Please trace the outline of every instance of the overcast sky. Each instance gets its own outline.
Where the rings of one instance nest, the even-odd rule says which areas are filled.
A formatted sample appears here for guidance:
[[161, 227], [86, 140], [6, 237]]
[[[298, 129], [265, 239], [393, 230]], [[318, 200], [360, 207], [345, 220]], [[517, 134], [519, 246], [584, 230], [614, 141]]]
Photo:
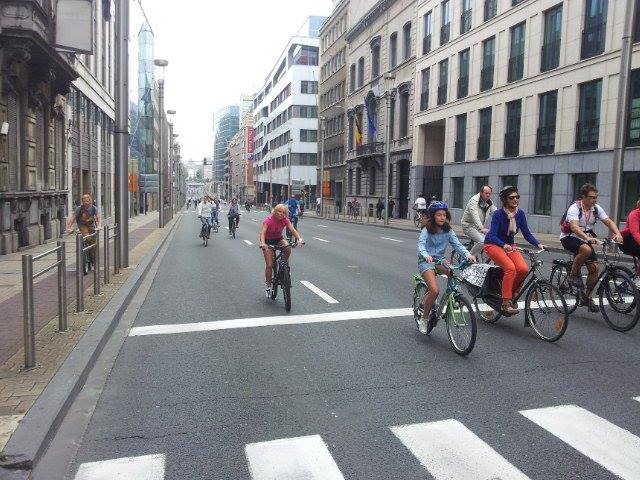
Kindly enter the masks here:
[[[213, 139], [212, 114], [220, 107], [238, 103], [241, 94], [253, 94], [262, 84], [291, 36], [298, 30], [309, 15], [329, 16], [332, 6], [332, 0], [237, 0], [225, 1], [181, 0], [177, 2], [161, 0], [141, 0], [155, 35], [155, 57], [170, 61], [165, 73], [166, 96], [165, 107], [177, 111], [174, 121], [182, 148], [183, 161], [211, 156]], [[137, 102], [137, 35], [143, 20], [139, 0], [131, 0], [130, 83], [130, 99]]]

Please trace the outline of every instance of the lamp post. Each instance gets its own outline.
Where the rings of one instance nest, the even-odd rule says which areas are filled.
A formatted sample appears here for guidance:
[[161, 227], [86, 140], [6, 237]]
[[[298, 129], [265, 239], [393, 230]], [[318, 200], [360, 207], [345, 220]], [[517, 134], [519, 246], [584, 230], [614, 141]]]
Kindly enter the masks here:
[[175, 109], [166, 111], [168, 117], [171, 117], [168, 121], [168, 128], [169, 132], [168, 139], [168, 156], [167, 160], [168, 172], [167, 178], [169, 185], [169, 194], [170, 220], [173, 219], [174, 213], [174, 182], [173, 141], [174, 137], [173, 130], [173, 117], [176, 113]]
[[321, 134], [320, 143], [320, 183], [319, 181], [320, 189], [320, 216], [323, 216], [323, 207], [324, 197], [323, 199], [324, 191], [324, 151], [325, 149], [324, 144], [326, 123], [326, 119], [323, 115], [319, 117], [320, 125], [320, 136]]
[[390, 165], [391, 123], [390, 124], [391, 116], [391, 111], [390, 92], [389, 84], [396, 78], [394, 74], [386, 73], [383, 78], [387, 81], [387, 87], [385, 95], [386, 99], [386, 108], [387, 112], [386, 121], [386, 133], [385, 156], [385, 167], [384, 190], [385, 195], [384, 224], [389, 225], [389, 177]]
[[160, 126], [160, 131], [158, 171], [158, 195], [159, 227], [163, 228], [165, 224], [164, 205], [164, 195], [165, 183], [163, 178], [165, 169], [164, 162], [165, 153], [164, 149], [165, 137], [164, 133], [165, 127], [164, 94], [164, 69], [168, 64], [168, 60], [156, 59], [154, 61], [154, 65], [162, 69], [162, 77], [158, 80], [159, 98], [159, 108], [160, 116], [159, 120]]

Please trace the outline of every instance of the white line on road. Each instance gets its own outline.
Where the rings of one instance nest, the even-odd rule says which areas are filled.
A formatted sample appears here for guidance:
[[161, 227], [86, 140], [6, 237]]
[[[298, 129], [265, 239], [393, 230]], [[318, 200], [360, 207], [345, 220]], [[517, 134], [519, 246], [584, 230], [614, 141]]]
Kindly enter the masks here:
[[301, 280], [300, 282], [306, 287], [327, 302], [331, 304], [335, 304], [339, 303], [338, 301], [322, 290], [310, 282], [309, 281]]
[[635, 400], [639, 402], [640, 402], [640, 396], [638, 397], [634, 397], [634, 401]]
[[387, 237], [379, 237], [382, 239], [390, 241], [402, 243], [404, 242], [403, 240], [395, 239]]
[[316, 480], [345, 480], [322, 438], [318, 435], [290, 438], [258, 443], [249, 444], [244, 447], [251, 475], [254, 480], [301, 479]]
[[323, 225], [319, 224], [316, 226], [323, 228], [329, 228], [325, 225]]
[[561, 406], [520, 411], [521, 414], [594, 461], [621, 478], [627, 480], [640, 478], [640, 438], [610, 422], [584, 409], [574, 405]]
[[453, 479], [460, 480], [491, 479], [528, 480], [528, 477], [510, 463], [470, 430], [457, 420], [449, 419], [435, 422], [392, 427], [391, 430], [433, 476], [436, 480]]
[[257, 219], [252, 219], [252, 221], [257, 222]]
[[315, 237], [313, 237], [315, 240], [326, 243], [329, 243], [329, 241], [321, 238]]
[[81, 464], [74, 480], [109, 480], [119, 478], [125, 479], [148, 480], [164, 480], [165, 476], [165, 454], [157, 454], [134, 457], [127, 457], [110, 460], [100, 461]]
[[160, 335], [222, 330], [268, 326], [334, 322], [354, 320], [375, 319], [412, 316], [413, 312], [411, 308], [398, 308], [394, 309], [383, 309], [354, 311], [332, 312], [313, 314], [260, 317], [225, 320], [179, 324], [155, 325], [131, 328], [129, 336]]
[[244, 242], [245, 243], [248, 245], [250, 245], [250, 246], [254, 244], [250, 241], [245, 239]]

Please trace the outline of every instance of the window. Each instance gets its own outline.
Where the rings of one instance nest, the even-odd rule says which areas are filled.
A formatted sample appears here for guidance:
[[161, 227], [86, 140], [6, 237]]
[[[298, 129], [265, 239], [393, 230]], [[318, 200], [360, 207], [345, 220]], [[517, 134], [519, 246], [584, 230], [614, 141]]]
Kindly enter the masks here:
[[551, 211], [552, 189], [553, 175], [549, 174], [544, 175], [533, 175], [534, 187], [534, 204], [533, 213], [539, 215], [550, 215]]
[[481, 72], [481, 78], [480, 91], [485, 91], [493, 87], [494, 66], [495, 44], [495, 37], [491, 37], [483, 42], [483, 64]]
[[452, 204], [452, 208], [463, 208], [464, 196], [464, 177], [452, 177], [452, 189], [453, 193]]
[[422, 70], [421, 75], [421, 85], [420, 106], [420, 110], [425, 110], [428, 108], [429, 88], [429, 80], [430, 70], [431, 69], [427, 68]]
[[350, 92], [352, 92], [356, 90], [356, 66], [357, 65], [353, 64], [350, 67]]
[[638, 4], [638, 0], [634, 0], [636, 1], [636, 7], [634, 23], [633, 28], [633, 41], [634, 43], [640, 41], [640, 5]]
[[485, 22], [496, 16], [497, 12], [497, 0], [485, 0], [484, 3], [484, 20]]
[[358, 61], [358, 69], [357, 88], [358, 88], [362, 87], [364, 83], [364, 76], [365, 64], [364, 57], [361, 57]]
[[541, 73], [558, 67], [560, 50], [562, 21], [562, 5], [560, 5], [544, 13], [544, 28], [543, 43], [541, 53]]
[[354, 116], [350, 115], [348, 119], [348, 126], [349, 130], [348, 141], [348, 149], [353, 151], [354, 147], [355, 130], [354, 125]]
[[439, 78], [438, 95], [437, 102], [439, 106], [447, 102], [447, 97], [448, 70], [448, 59], [439, 62]]
[[461, 35], [471, 30], [472, 24], [472, 11], [471, 0], [461, 0], [462, 4], [462, 9], [460, 31]]
[[362, 181], [361, 174], [361, 170], [360, 168], [356, 168], [355, 173], [355, 184], [356, 182], [355, 189], [355, 195], [361, 195], [361, 179]]
[[376, 193], [376, 168], [372, 166], [369, 170], [369, 195], [375, 195]]
[[517, 25], [511, 29], [511, 36], [510, 55], [508, 65], [508, 82], [512, 82], [523, 78], [524, 57], [525, 39], [525, 22]]
[[454, 149], [454, 162], [465, 162], [466, 142], [467, 116], [466, 114], [463, 114], [456, 116], [456, 139]]
[[404, 60], [410, 59], [412, 50], [411, 45], [411, 22], [409, 22], [403, 26], [403, 38], [404, 44], [403, 50]]
[[300, 132], [300, 141], [303, 142], [316, 142], [317, 140], [317, 130], [309, 130], [301, 129]]
[[600, 54], [604, 51], [605, 43], [607, 8], [607, 0], [586, 0], [585, 5], [585, 17], [584, 28], [582, 34], [582, 39], [581, 58], [586, 59]]
[[468, 96], [469, 74], [469, 64], [470, 50], [466, 49], [459, 53], [459, 72], [458, 85], [457, 98], [462, 98]]
[[399, 130], [399, 137], [403, 138], [408, 136], [409, 116], [410, 113], [409, 108], [409, 91], [404, 91], [400, 93], [400, 107]]
[[504, 175], [506, 176], [501, 176], [501, 188], [504, 188], [508, 186], [513, 186], [517, 188], [518, 184], [518, 175]]
[[318, 82], [314, 81], [301, 81], [301, 93], [308, 94], [317, 94], [318, 92]]
[[507, 112], [506, 117], [506, 129], [504, 147], [504, 157], [515, 157], [519, 155], [520, 132], [521, 122], [521, 99], [506, 103]]
[[631, 146], [636, 146], [640, 145], [640, 70], [632, 70], [631, 75], [629, 113], [627, 136], [627, 144]]
[[584, 184], [589, 183], [597, 186], [597, 173], [580, 173], [572, 175], [572, 185], [573, 183], [572, 198], [577, 199], [580, 193], [580, 189]]
[[389, 52], [390, 60], [390, 69], [392, 69], [396, 67], [397, 63], [397, 32], [395, 32], [391, 34], [390, 39], [390, 54]]
[[431, 51], [432, 37], [432, 11], [428, 11], [423, 17], [424, 26], [423, 49], [423, 56]]
[[390, 129], [390, 138], [392, 141], [395, 137], [395, 115], [396, 97], [392, 96], [390, 100], [390, 117], [389, 121], [390, 123], [389, 127]]
[[620, 218], [625, 218], [628, 212], [635, 208], [636, 202], [640, 196], [640, 172], [623, 172], [621, 189], [622, 197], [622, 204], [620, 212]]
[[371, 44], [371, 78], [374, 79], [378, 77], [380, 73], [380, 39], [378, 36]]
[[444, 0], [441, 5], [441, 24], [440, 41], [440, 45], [446, 44], [450, 39], [450, 0]]
[[579, 116], [576, 128], [576, 150], [596, 150], [598, 146], [600, 115], [601, 80], [580, 84]]
[[317, 47], [305, 46], [297, 46], [294, 51], [293, 56], [293, 64], [298, 65], [310, 65], [317, 66], [319, 57], [319, 50]]
[[557, 90], [540, 95], [539, 108], [539, 118], [537, 134], [537, 146], [536, 150], [538, 154], [546, 154], [554, 152], [555, 146], [556, 115], [557, 105]]
[[348, 170], [348, 187], [349, 195], [353, 195], [353, 181], [354, 173], [352, 169]]
[[474, 192], [480, 192], [480, 189], [485, 186], [489, 185], [489, 177], [487, 176], [477, 176], [473, 178], [474, 182]]
[[479, 134], [478, 141], [477, 158], [480, 160], [489, 158], [490, 154], [491, 127], [492, 117], [492, 107], [487, 107], [479, 111]]

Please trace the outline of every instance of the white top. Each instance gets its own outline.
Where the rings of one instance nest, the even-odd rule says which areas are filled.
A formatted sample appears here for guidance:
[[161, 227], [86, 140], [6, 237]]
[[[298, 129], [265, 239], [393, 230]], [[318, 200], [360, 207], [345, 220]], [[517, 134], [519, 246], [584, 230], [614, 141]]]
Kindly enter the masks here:
[[[582, 206], [582, 202], [575, 202], [568, 208], [566, 218], [567, 222], [578, 221], [580, 227], [583, 232], [587, 232], [593, 229], [593, 227], [598, 220], [602, 221], [607, 219], [608, 217], [605, 211], [597, 203], [589, 210], [582, 208], [582, 214], [580, 217], [580, 207]], [[564, 238], [568, 236], [573, 236], [580, 239], [575, 233], [561, 233], [560, 239]], [[597, 217], [595, 212], [597, 208]]]
[[427, 203], [424, 197], [419, 197], [415, 200], [414, 205], [417, 210], [423, 210], [427, 208]]
[[316, 201], [317, 205], [320, 205], [321, 199], [320, 197], [317, 197]]
[[210, 217], [211, 215], [214, 204], [213, 202], [206, 202], [206, 203], [203, 201], [198, 204], [197, 209], [197, 214], [200, 218], [200, 216]]

